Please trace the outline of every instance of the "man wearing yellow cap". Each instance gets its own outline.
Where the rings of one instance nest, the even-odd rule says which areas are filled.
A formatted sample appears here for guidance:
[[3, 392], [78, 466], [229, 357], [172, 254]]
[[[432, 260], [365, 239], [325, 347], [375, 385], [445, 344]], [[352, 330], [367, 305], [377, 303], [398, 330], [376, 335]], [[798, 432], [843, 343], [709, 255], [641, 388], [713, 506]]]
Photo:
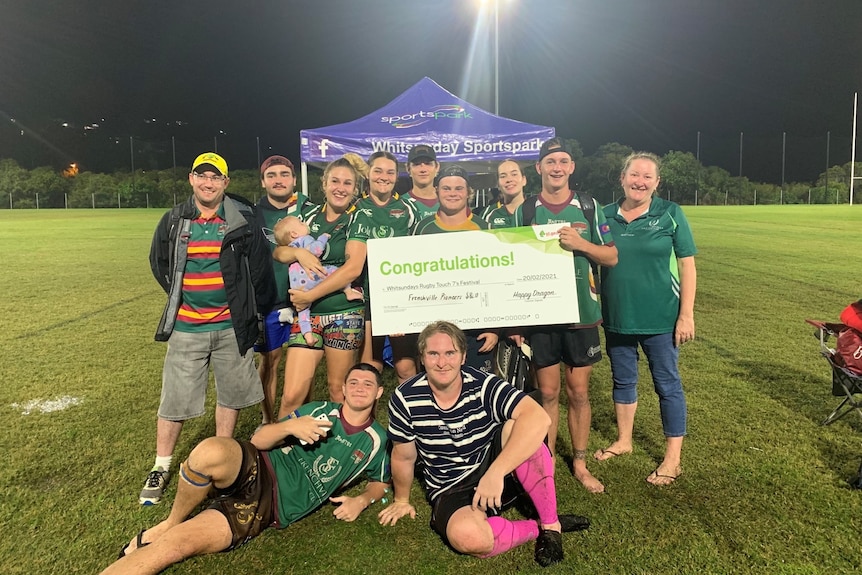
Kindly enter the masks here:
[[217, 397], [215, 419], [217, 437], [232, 437], [239, 409], [260, 403], [263, 398], [263, 389], [250, 352], [259, 335], [259, 318], [271, 309], [275, 296], [269, 249], [256, 223], [253, 205], [242, 199], [224, 194], [229, 182], [227, 162], [220, 155], [209, 152], [196, 157], [189, 175], [192, 197], [168, 211], [157, 225], [151, 248], [150, 261], [154, 276], [169, 297], [155, 336], [156, 340], [168, 342], [162, 381], [161, 403], [158, 410], [156, 459], [139, 497], [141, 505], [158, 504], [169, 481], [172, 456], [184, 421], [204, 414], [209, 365], [214, 369]]

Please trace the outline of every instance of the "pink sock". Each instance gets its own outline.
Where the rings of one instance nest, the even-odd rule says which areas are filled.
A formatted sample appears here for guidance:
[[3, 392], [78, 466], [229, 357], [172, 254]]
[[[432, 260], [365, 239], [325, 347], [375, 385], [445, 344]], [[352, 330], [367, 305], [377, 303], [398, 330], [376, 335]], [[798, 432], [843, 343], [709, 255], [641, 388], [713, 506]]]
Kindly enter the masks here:
[[494, 535], [494, 543], [492, 551], [483, 557], [487, 558], [497, 555], [538, 537], [538, 527], [535, 521], [529, 520], [511, 521], [498, 516], [494, 516], [487, 519]]
[[549, 525], [558, 521], [553, 462], [546, 444], [542, 444], [533, 455], [515, 469], [515, 474], [533, 503], [538, 513], [540, 525]]

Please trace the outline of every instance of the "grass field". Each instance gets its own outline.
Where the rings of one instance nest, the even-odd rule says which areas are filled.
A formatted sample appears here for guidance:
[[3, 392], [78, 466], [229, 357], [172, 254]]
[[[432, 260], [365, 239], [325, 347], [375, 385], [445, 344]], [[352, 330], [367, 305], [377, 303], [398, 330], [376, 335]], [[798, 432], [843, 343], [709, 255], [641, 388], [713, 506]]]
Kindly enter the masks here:
[[[697, 340], [682, 349], [681, 368], [689, 405], [689, 434], [684, 447], [684, 476], [670, 488], [655, 488], [643, 480], [661, 458], [663, 444], [656, 400], [644, 371], [637, 425], [634, 454], [590, 466], [607, 487], [605, 495], [588, 495], [563, 466], [571, 450], [565, 430], [560, 435], [557, 481], [559, 509], [591, 516], [593, 525], [589, 532], [565, 536], [566, 561], [546, 572], [595, 574], [724, 573], [792, 574], [855, 573], [861, 570], [862, 494], [847, 487], [862, 458], [862, 420], [853, 414], [826, 428], [818, 424], [839, 401], [830, 395], [830, 373], [805, 318], [835, 320], [844, 306], [860, 297], [862, 208], [843, 206], [751, 206], [745, 207], [686, 207], [698, 247]], [[165, 299], [149, 272], [147, 256], [152, 232], [162, 210], [0, 211], [0, 289], [4, 302], [0, 333], [0, 408], [3, 430], [0, 448], [7, 459], [0, 471], [0, 574], [98, 573], [137, 531], [164, 518], [167, 505], [141, 509], [136, 498], [152, 460], [164, 346], [151, 339]], [[429, 507], [418, 504], [419, 518], [384, 529], [374, 519], [380, 504], [351, 525], [333, 520], [327, 507], [283, 531], [271, 530], [236, 552], [193, 559], [167, 572], [196, 574], [423, 573], [481, 574], [541, 571], [533, 561], [531, 544], [487, 561], [455, 555], [428, 529]], [[591, 451], [608, 444], [615, 436], [608, 363], [604, 360], [593, 373]], [[196, 442], [214, 433], [211, 401], [207, 416], [186, 423], [174, 461], [181, 461]], [[43, 413], [27, 402], [68, 397], [79, 401], [63, 410]], [[237, 435], [248, 437], [258, 423], [256, 408], [242, 412]], [[174, 480], [166, 498], [173, 501]]]

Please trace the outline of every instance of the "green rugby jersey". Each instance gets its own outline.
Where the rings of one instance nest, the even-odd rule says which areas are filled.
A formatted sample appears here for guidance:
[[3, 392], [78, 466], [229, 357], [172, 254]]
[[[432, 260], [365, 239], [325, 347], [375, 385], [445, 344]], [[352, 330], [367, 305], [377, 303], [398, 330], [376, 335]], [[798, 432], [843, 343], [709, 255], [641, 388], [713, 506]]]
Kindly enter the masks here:
[[[551, 204], [544, 201], [541, 194], [529, 197], [518, 208], [513, 216], [513, 224], [517, 226], [534, 224], [541, 225], [545, 224], [566, 223], [577, 229], [581, 236], [587, 237], [594, 245], [614, 245], [614, 239], [611, 233], [600, 205], [596, 206], [593, 226], [588, 223], [584, 215], [577, 194], [571, 191], [568, 199], [560, 204]], [[573, 253], [576, 281], [576, 292], [580, 319], [575, 325], [579, 327], [591, 327], [602, 323], [602, 316], [591, 265], [588, 258]], [[535, 202], [535, 216], [533, 222], [521, 223], [523, 219], [522, 210], [526, 202]]]
[[496, 229], [514, 227], [515, 216], [514, 213], [509, 213], [508, 209], [503, 204], [486, 211], [483, 217], [484, 220], [488, 222], [490, 229]]
[[502, 203], [500, 201], [496, 201], [490, 204], [481, 206], [477, 206], [471, 209], [472, 212], [483, 220], [488, 221], [488, 216], [492, 211], [497, 209], [501, 207]]
[[432, 215], [436, 214], [439, 208], [439, 202], [435, 199], [431, 203], [427, 200], [414, 197], [408, 192], [403, 195], [404, 200], [410, 204], [414, 209], [417, 221], [421, 220]]
[[461, 231], [482, 230], [489, 229], [488, 223], [483, 220], [471, 212], [466, 221], [457, 226], [452, 227], [442, 224], [435, 212], [435, 215], [427, 217], [420, 221], [416, 226], [413, 235], [420, 235]]
[[364, 243], [369, 239], [409, 236], [418, 219], [414, 206], [403, 197], [395, 193], [385, 205], [381, 206], [365, 193], [355, 205], [355, 213], [348, 234], [348, 240], [358, 240]]
[[366, 428], [349, 435], [341, 423], [340, 404], [318, 401], [305, 404], [286, 417], [317, 416], [323, 414], [334, 424], [320, 442], [304, 446], [295, 441], [284, 447], [265, 452], [275, 475], [278, 494], [278, 527], [284, 527], [300, 519], [321, 505], [342, 486], [361, 478], [366, 478], [370, 481], [388, 482], [390, 478], [389, 459], [386, 448], [387, 438], [386, 430], [374, 419]]
[[602, 305], [605, 329], [620, 334], [663, 334], [673, 332], [679, 312], [680, 300], [679, 272], [677, 258], [690, 257], [697, 253], [690, 227], [679, 205], [654, 196], [646, 213], [629, 223], [619, 213], [620, 202], [605, 206], [604, 211], [618, 250], [619, 261], [614, 268], [603, 268], [602, 285]]
[[[366, 243], [370, 239], [380, 238], [401, 237], [410, 235], [418, 220], [413, 205], [395, 192], [384, 206], [379, 206], [368, 194], [364, 194], [355, 205], [356, 210], [348, 232], [348, 240], [357, 240]], [[364, 282], [366, 305], [369, 305], [370, 291], [369, 280], [366, 272]]]
[[[330, 234], [324, 254], [320, 259], [321, 263], [338, 267], [342, 266], [345, 262], [345, 251], [349, 228], [354, 211], [352, 207], [332, 222], [328, 222], [326, 218], [326, 205], [316, 206], [307, 214], [305, 222], [308, 226], [310, 235], [317, 238], [324, 233]], [[359, 310], [365, 305], [363, 301], [348, 301], [343, 290], [338, 290], [314, 302], [311, 307], [311, 315], [319, 315]]]

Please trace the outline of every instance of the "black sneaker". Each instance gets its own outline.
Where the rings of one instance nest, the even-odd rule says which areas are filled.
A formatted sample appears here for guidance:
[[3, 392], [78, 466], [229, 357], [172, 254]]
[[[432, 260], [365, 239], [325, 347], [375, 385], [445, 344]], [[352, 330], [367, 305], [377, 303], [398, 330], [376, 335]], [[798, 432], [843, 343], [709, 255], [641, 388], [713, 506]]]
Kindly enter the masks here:
[[540, 529], [539, 535], [536, 541], [535, 550], [535, 560], [540, 566], [545, 567], [561, 562], [564, 558], [561, 533], [559, 532]]
[[587, 517], [576, 515], [559, 515], [558, 519], [561, 525], [561, 531], [564, 533], [585, 530], [590, 527], [590, 521]]

